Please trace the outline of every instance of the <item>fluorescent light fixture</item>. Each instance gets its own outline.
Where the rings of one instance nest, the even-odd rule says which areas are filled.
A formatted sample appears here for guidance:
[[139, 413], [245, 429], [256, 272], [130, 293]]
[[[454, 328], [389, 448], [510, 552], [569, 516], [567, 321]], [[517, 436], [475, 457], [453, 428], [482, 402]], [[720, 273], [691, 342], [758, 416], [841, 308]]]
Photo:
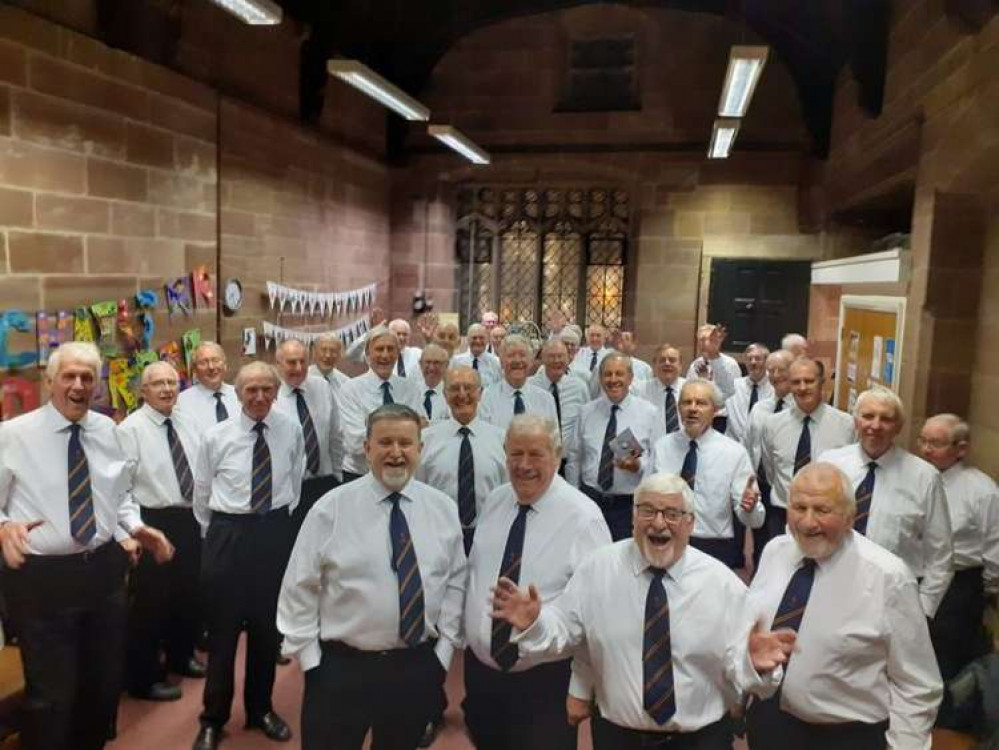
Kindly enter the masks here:
[[236, 16], [245, 23], [252, 25], [277, 25], [281, 23], [283, 15], [282, 8], [270, 0], [210, 0], [216, 5]]
[[430, 114], [430, 109], [357, 60], [336, 59], [327, 61], [328, 73], [338, 78], [369, 96], [406, 119], [412, 121], [428, 121]]
[[711, 140], [708, 151], [708, 158], [715, 159], [721, 159], [728, 158], [740, 126], [740, 120], [733, 118], [717, 118], [714, 123]]
[[430, 125], [427, 130], [429, 134], [454, 150], [475, 164], [483, 165], [491, 163], [490, 155], [460, 131], [450, 126], [442, 125]]
[[723, 117], [744, 117], [756, 86], [760, 78], [767, 60], [769, 47], [765, 46], [737, 46], [731, 48], [728, 67], [719, 103], [718, 116]]

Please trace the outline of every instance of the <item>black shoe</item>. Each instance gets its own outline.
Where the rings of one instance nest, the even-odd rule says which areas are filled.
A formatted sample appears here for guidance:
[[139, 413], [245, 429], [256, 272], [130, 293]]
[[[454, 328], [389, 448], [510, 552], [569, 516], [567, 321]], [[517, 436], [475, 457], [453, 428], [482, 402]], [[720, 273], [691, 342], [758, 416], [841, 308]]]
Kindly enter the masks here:
[[418, 743], [418, 747], [423, 748], [428, 748], [433, 744], [443, 724], [443, 719], [438, 719], [428, 723], [423, 734]]
[[175, 669], [170, 670], [173, 672], [184, 677], [199, 679], [205, 678], [206, 674], [206, 665], [196, 658], [193, 655], [189, 660]]
[[192, 750], [217, 750], [222, 737], [222, 732], [221, 728], [210, 725], [202, 725], [202, 726], [192, 747]]
[[157, 702], [166, 702], [179, 700], [182, 694], [180, 686], [172, 685], [166, 682], [158, 682], [153, 684], [146, 689], [141, 691], [129, 691], [130, 695], [136, 699]]
[[292, 737], [292, 731], [285, 721], [274, 712], [270, 711], [260, 717], [247, 721], [246, 728], [251, 729], [260, 729], [269, 739], [281, 742], [288, 742]]

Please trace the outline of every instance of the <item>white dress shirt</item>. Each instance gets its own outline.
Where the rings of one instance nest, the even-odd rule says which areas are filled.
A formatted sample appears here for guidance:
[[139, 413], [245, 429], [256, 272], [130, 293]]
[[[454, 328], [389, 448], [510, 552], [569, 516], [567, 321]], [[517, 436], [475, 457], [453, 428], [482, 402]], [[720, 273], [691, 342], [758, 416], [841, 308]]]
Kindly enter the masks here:
[[999, 594], [999, 488], [988, 475], [962, 461], [958, 461], [941, 474], [946, 496], [952, 531], [955, 569], [959, 570], [983, 567], [983, 576], [986, 592], [991, 595]]
[[[646, 601], [653, 576], [635, 541], [629, 538], [605, 547], [589, 556], [577, 569], [564, 594], [553, 604], [545, 602], [539, 617], [530, 628], [513, 636], [523, 655], [556, 655], [577, 646], [592, 670], [596, 699], [602, 717], [618, 726], [645, 731], [693, 732], [721, 719], [748, 688], [765, 695], [776, 690], [782, 670], [762, 678], [756, 672], [748, 655], [747, 640], [753, 622], [745, 585], [725, 565], [689, 546], [662, 578], [670, 609], [670, 642], [675, 690], [676, 713], [660, 727], [643, 708], [643, 666], [642, 657]], [[589, 685], [574, 671], [569, 693], [584, 700], [590, 697]]]
[[584, 375], [585, 379], [589, 382], [592, 375], [598, 375], [600, 364], [605, 357], [615, 350], [605, 346], [595, 351], [597, 356], [595, 366], [591, 367], [594, 351], [587, 344], [578, 349], [573, 361], [569, 365], [570, 369]]
[[[876, 460], [874, 488], [866, 530], [866, 536], [903, 560], [920, 581], [920, 599], [927, 617], [933, 617], [950, 583], [953, 573], [953, 551], [950, 522], [943, 486], [939, 472], [929, 463], [900, 448], [894, 446]], [[818, 460], [836, 465], [847, 475], [855, 489], [865, 478], [871, 458], [866, 455], [858, 443], [819, 454]]]
[[[304, 476], [308, 478], [333, 475], [339, 482], [342, 478], [341, 471], [343, 460], [343, 443], [339, 420], [338, 396], [333, 392], [325, 379], [309, 376], [300, 385], [316, 434], [319, 447], [319, 471], [315, 475], [308, 470], [307, 462]], [[301, 426], [298, 410], [295, 390], [286, 383], [282, 381], [273, 408], [280, 410]]]
[[[573, 377], [567, 372], [557, 384], [559, 396], [558, 406], [561, 411], [561, 430], [563, 445], [567, 446], [572, 444], [575, 439], [581, 409], [590, 399], [586, 384], [579, 378]], [[527, 381], [550, 394], [552, 383], [543, 367]]]
[[[212, 511], [234, 514], [248, 514], [253, 512], [251, 508], [253, 453], [257, 435], [253, 428], [257, 423], [240, 410], [236, 415], [212, 428], [203, 437], [195, 467], [194, 514], [205, 532], [209, 524]], [[272, 511], [285, 507], [291, 511], [297, 506], [300, 494], [300, 486], [305, 470], [305, 454], [303, 434], [299, 422], [273, 407], [263, 421], [266, 425], [264, 435], [270, 453], [272, 474]]]
[[[556, 475], [548, 489], [533, 504], [527, 514], [519, 583], [523, 587], [534, 584], [544, 605], [548, 606], [560, 596], [579, 564], [593, 551], [612, 543], [610, 532], [599, 508], [587, 497]], [[512, 485], [506, 484], [494, 491], [488, 500], [478, 524], [468, 563], [469, 574], [464, 616], [464, 627], [467, 644], [479, 661], [494, 669], [500, 669], [491, 655], [491, 635], [494, 621], [490, 615], [490, 590], [498, 579], [510, 528], [518, 514], [518, 501]], [[568, 656], [534, 654], [520, 659], [510, 671], [517, 672]]]
[[[798, 632], [795, 650], [788, 664], [780, 699], [782, 709], [806, 722], [819, 724], [861, 721], [869, 724], [889, 720], [888, 747], [894, 750], [931, 750], [930, 734], [942, 693], [942, 683], [912, 574], [900, 559], [857, 533], [850, 533], [839, 550], [817, 566], [808, 602]], [[765, 548], [750, 590], [752, 603], [766, 629], [770, 626], [790, 580], [804, 557], [791, 536], [784, 535], [773, 538]]]
[[308, 369], [308, 375], [323, 378], [329, 385], [334, 393], [338, 393], [340, 388], [351, 378], [335, 367], [325, 374], [321, 370], [317, 364], [311, 364]]
[[[734, 385], [734, 394], [727, 399], [725, 407], [727, 415], [726, 435], [748, 447], [748, 430], [750, 415], [749, 405], [752, 394], [753, 381], [746, 375], [737, 379]], [[772, 396], [774, 391], [765, 373], [761, 380], [757, 382], [758, 401], [754, 408], [763, 400]]]
[[696, 358], [689, 365], [686, 377], [688, 379], [701, 378], [697, 371], [698, 364], [707, 360], [710, 370], [707, 379], [715, 383], [726, 400], [735, 393], [735, 382], [743, 376], [737, 360], [727, 354], [719, 353], [718, 358], [705, 360], [703, 355]]
[[394, 374], [387, 381], [383, 381], [374, 371], [370, 370], [363, 374], [349, 380], [341, 389], [339, 396], [340, 410], [340, 427], [342, 432], [344, 451], [343, 470], [362, 475], [368, 470], [363, 444], [366, 433], [366, 422], [368, 415], [383, 404], [383, 393], [381, 386], [383, 382], [388, 382], [394, 403], [403, 404], [411, 408], [419, 415], [425, 415], [422, 405], [422, 395], [413, 381], [401, 378]]
[[[434, 424], [422, 432], [423, 446], [420, 462], [416, 472], [416, 479], [440, 490], [456, 503], [458, 498], [458, 478], [460, 451], [463, 437], [459, 431], [463, 425], [450, 417], [447, 421]], [[467, 426], [470, 431], [469, 440], [472, 452], [476, 508], [476, 518], [480, 517], [486, 499], [495, 488], [509, 481], [505, 460], [504, 438], [506, 434], [500, 429], [476, 417]]]
[[[129, 461], [132, 474], [132, 494], [140, 506], [145, 508], [192, 507], [182, 496], [168, 440], [165, 422], [167, 417], [146, 403], [119, 424], [117, 428], [119, 441]], [[183, 413], [173, 408], [170, 419], [188, 462], [192, 480], [200, 442], [200, 437]]]
[[485, 352], [476, 359], [469, 350], [455, 355], [451, 361], [450, 366], [464, 366], [473, 367], [474, 360], [478, 359], [478, 366], [477, 370], [480, 376], [481, 384], [484, 389], [504, 379], [500, 359], [496, 355]]
[[[632, 364], [633, 381], [629, 391], [635, 395], [639, 395], [639, 389], [650, 378], [656, 380], [651, 366], [635, 357], [630, 357]], [[600, 396], [602, 392], [602, 383], [598, 367], [592, 374], [587, 373], [588, 377], [588, 387], [590, 400], [594, 400]], [[578, 369], [576, 372], [582, 374]]]
[[[278, 602], [277, 625], [284, 637], [284, 654], [297, 654], [303, 671], [320, 664], [320, 641], [339, 641], [362, 651], [379, 651], [406, 647], [399, 635], [399, 581], [390, 564], [392, 552], [389, 530], [391, 503], [386, 500], [391, 492], [370, 475], [330, 491], [317, 502], [305, 520], [287, 565]], [[426, 638], [439, 638], [434, 650], [444, 668], [448, 669], [454, 650], [462, 648], [460, 624], [465, 591], [466, 563], [459, 519], [453, 501], [437, 489], [411, 480], [402, 491], [400, 506], [406, 518], [418, 563], [423, 590]]]
[[[754, 469], [760, 465], [762, 456], [762, 428], [767, 417], [774, 413], [777, 405], [776, 394], [772, 393], [770, 397], [760, 400], [750, 415], [746, 437], [744, 444], [750, 456]], [[781, 411], [788, 410], [794, 403], [794, 398], [789, 392], [781, 400], [783, 404]]]
[[484, 391], [478, 410], [478, 417], [497, 426], [505, 432], [514, 417], [515, 391], [519, 390], [525, 405], [525, 413], [550, 419], [557, 425], [557, 415], [554, 400], [550, 393], [538, 387], [528, 379], [521, 388], [515, 389], [503, 378]]
[[97, 548], [113, 539], [121, 541], [143, 525], [138, 506], [130, 492], [131, 473], [126, 456], [120, 445], [113, 420], [90, 410], [81, 420], [80, 442], [87, 459], [96, 528], [96, 532], [88, 544], [82, 545], [72, 537], [69, 518], [68, 453], [71, 423], [50, 403], [0, 424], [0, 523], [10, 521], [24, 523], [40, 520], [44, 522], [28, 534], [28, 551], [35, 555], [57, 555], [74, 554]]
[[[795, 457], [803, 424], [804, 413], [795, 404], [789, 409], [785, 407], [781, 412], [767, 416], [764, 421], [761, 433], [761, 447], [763, 464], [769, 481], [772, 487], [771, 504], [786, 509], [789, 487], [794, 475]], [[820, 404], [810, 415], [809, 429], [812, 462], [825, 451], [854, 443], [856, 439], [852, 416], [825, 404]]]
[[[197, 382], [179, 393], [175, 409], [186, 415], [187, 419], [195, 425], [199, 435], [203, 435], [217, 423], [216, 416], [216, 407], [217, 401], [214, 396], [215, 392]], [[230, 418], [239, 413], [241, 406], [233, 386], [227, 383], [222, 383], [218, 392], [222, 392], [222, 401]]]
[[671, 388], [677, 411], [677, 425], [682, 428], [682, 418], [679, 411], [680, 393], [686, 379], [678, 376], [674, 382], [668, 386], [664, 385], [657, 377], [633, 385], [633, 390], [636, 395], [652, 404], [660, 416], [664, 433], [666, 426], [665, 405], [667, 392], [667, 388]]
[[652, 367], [646, 362], [636, 357], [631, 357], [632, 363], [633, 376], [635, 381], [643, 382], [650, 379], [654, 379], [654, 373]]
[[425, 400], [429, 390], [431, 393], [431, 415], [428, 419], [431, 424], [435, 424], [450, 419], [450, 410], [443, 389], [443, 380], [440, 381], [435, 388], [429, 388], [421, 377], [418, 382], [420, 398], [420, 409], [419, 413], [421, 417], [426, 417]]
[[639, 459], [640, 469], [636, 472], [624, 471], [615, 465], [613, 471], [613, 482], [609, 490], [604, 490], [599, 486], [598, 477], [604, 439], [611, 414], [612, 401], [603, 393], [597, 400], [589, 402], [582, 409], [575, 443], [569, 446], [566, 479], [572, 484], [579, 486], [585, 485], [602, 492], [626, 495], [632, 494], [644, 475], [649, 471], [653, 447], [665, 430], [654, 407], [646, 401], [629, 394], [618, 405], [616, 416], [616, 434], [620, 435], [630, 429], [643, 451]]
[[[746, 449], [739, 443], [709, 427], [697, 440], [697, 466], [693, 491], [695, 498], [695, 522], [693, 536], [700, 538], [731, 539], [734, 534], [732, 520], [733, 512], [742, 524], [751, 528], [760, 528], [765, 520], [765, 508], [759, 500], [748, 513], [741, 508], [741, 499], [749, 478], [755, 475]], [[680, 475], [691, 439], [683, 428], [658, 440], [653, 450], [651, 471]]]

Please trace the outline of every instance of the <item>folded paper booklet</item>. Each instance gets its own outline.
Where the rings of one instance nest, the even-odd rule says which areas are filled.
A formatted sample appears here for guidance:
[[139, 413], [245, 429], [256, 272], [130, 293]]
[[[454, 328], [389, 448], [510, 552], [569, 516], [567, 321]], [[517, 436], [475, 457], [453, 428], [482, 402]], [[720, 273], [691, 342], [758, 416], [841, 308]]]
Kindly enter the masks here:
[[609, 443], [616, 460], [621, 460], [642, 455], [643, 451], [641, 445], [631, 430], [628, 427], [624, 432], [619, 434]]

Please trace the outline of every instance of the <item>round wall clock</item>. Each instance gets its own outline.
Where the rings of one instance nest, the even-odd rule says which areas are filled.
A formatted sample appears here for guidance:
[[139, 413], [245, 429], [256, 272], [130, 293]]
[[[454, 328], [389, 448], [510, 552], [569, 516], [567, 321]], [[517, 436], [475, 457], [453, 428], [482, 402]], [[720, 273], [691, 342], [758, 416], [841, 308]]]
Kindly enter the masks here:
[[230, 278], [225, 282], [223, 292], [223, 305], [224, 311], [228, 314], [233, 314], [239, 310], [243, 303], [243, 289], [240, 281], [235, 278]]

